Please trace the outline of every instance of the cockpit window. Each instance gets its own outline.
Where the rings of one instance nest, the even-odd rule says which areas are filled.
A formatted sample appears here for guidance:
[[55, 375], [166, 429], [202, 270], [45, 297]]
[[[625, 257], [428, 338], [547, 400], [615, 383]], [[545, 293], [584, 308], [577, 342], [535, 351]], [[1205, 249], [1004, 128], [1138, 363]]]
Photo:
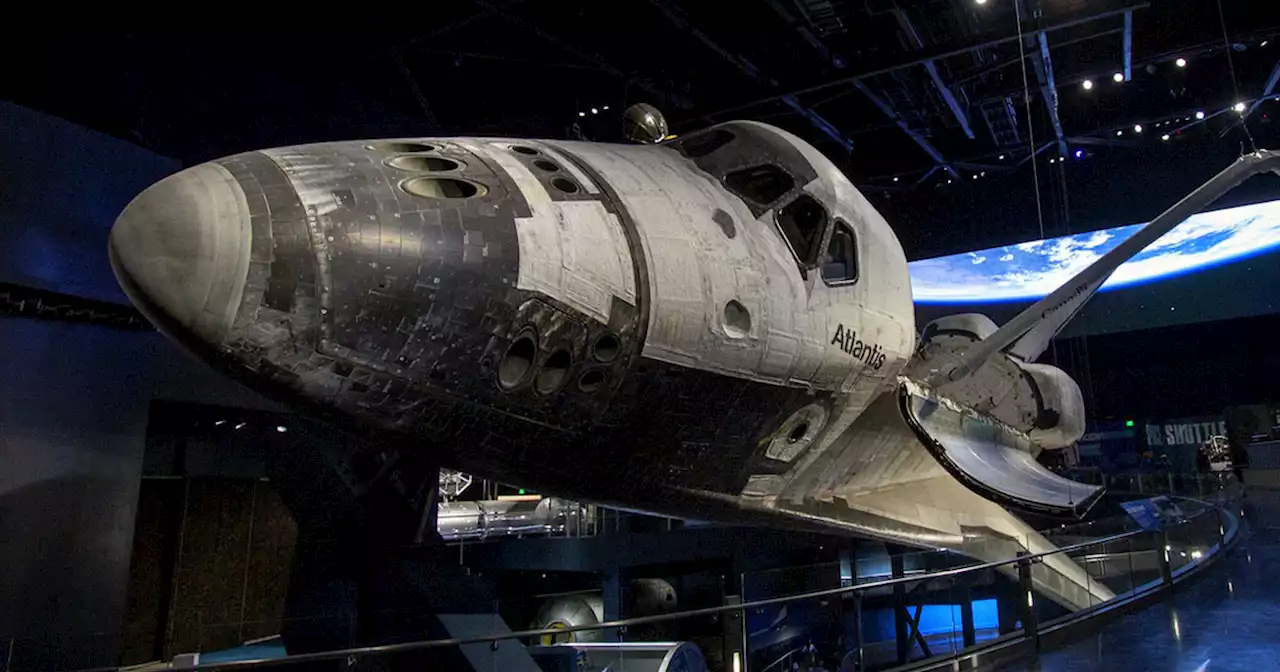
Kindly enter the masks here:
[[724, 129], [715, 129], [694, 136], [681, 141], [678, 146], [681, 152], [689, 158], [701, 158], [713, 152], [727, 144], [734, 139], [733, 133]]
[[802, 267], [811, 267], [816, 259], [820, 243], [828, 223], [827, 213], [821, 204], [810, 196], [802, 194], [777, 213], [777, 221], [784, 236], [791, 247]]
[[767, 206], [791, 191], [795, 182], [788, 173], [774, 165], [764, 164], [727, 173], [724, 177], [724, 182], [727, 188], [740, 197], [760, 206]]
[[830, 285], [848, 284], [857, 281], [858, 272], [855, 239], [852, 229], [844, 221], [837, 219], [821, 267], [821, 274], [824, 281]]

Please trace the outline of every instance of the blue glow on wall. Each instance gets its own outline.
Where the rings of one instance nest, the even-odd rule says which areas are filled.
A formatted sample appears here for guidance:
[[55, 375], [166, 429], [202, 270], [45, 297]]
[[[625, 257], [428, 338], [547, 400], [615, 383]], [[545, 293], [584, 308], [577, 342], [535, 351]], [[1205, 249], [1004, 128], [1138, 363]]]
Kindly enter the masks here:
[[[914, 299], [917, 303], [958, 304], [1035, 300], [1043, 297], [1135, 233], [1144, 225], [1138, 224], [917, 261], [909, 264]], [[1280, 249], [1280, 200], [1201, 213], [1188, 219], [1117, 269], [1102, 287], [1102, 291], [1177, 277]]]
[[[959, 604], [929, 604], [922, 607], [920, 625], [921, 633], [925, 635], [954, 632], [958, 637], [962, 631], [962, 623], [961, 608]], [[893, 613], [892, 609], [865, 610], [863, 623], [865, 642], [879, 642], [893, 640], [895, 636]], [[973, 601], [974, 628], [976, 632], [998, 629], [997, 601], [993, 598]]]
[[[962, 628], [961, 606], [957, 604], [945, 605], [930, 604], [924, 606], [921, 612], [920, 625], [920, 632], [926, 635], [939, 633], [960, 632]], [[975, 630], [980, 630], [998, 627], [996, 604], [994, 599], [973, 601], [974, 623]]]

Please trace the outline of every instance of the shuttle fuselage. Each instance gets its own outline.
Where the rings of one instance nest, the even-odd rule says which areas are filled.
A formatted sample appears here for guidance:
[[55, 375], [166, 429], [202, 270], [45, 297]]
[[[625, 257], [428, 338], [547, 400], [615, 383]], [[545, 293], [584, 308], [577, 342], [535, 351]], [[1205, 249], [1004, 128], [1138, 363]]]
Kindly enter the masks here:
[[676, 493], [703, 491], [736, 497], [753, 476], [783, 473], [840, 417], [846, 422], [891, 385], [913, 351], [915, 328], [904, 252], [886, 222], [827, 159], [796, 137], [764, 124], [737, 121], [661, 146], [473, 138], [328, 143], [244, 153], [185, 170], [146, 190], [120, 217], [110, 243], [117, 273], [130, 296], [164, 331], [247, 383], [280, 398], [411, 441], [440, 464], [568, 494], [669, 510]]

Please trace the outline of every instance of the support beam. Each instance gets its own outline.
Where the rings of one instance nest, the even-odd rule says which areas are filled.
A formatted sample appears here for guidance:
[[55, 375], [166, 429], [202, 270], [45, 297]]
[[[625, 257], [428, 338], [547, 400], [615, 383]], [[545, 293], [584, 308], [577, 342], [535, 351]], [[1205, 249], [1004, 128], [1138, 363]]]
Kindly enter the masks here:
[[[948, 85], [944, 83], [934, 60], [926, 60], [923, 65], [928, 74], [933, 85], [949, 108], [969, 140], [976, 138], [970, 127], [966, 112]], [[925, 44], [903, 9], [894, 9], [893, 12], [900, 26], [907, 37], [917, 50], [922, 50]]]
[[1070, 143], [1075, 145], [1096, 146], [1127, 147], [1133, 148], [1142, 146], [1142, 143], [1120, 140], [1104, 137], [1082, 136], [1074, 136], [1068, 139]]
[[399, 44], [387, 48], [381, 53], [386, 54], [399, 54], [424, 41], [433, 39], [466, 27], [476, 22], [498, 14], [498, 10], [493, 8], [487, 8], [470, 16], [457, 20], [424, 33], [418, 34]]
[[1035, 159], [1038, 155], [1055, 146], [1055, 143], [1045, 143], [1017, 163], [1014, 167], [1020, 167], [1024, 164]]
[[434, 130], [439, 128], [438, 120], [433, 110], [421, 89], [414, 75], [404, 61], [402, 54], [398, 53], [394, 56], [397, 66], [424, 115], [426, 124], [428, 130]]
[[767, 4], [817, 52], [822, 55], [824, 60], [831, 63], [836, 69], [843, 69], [846, 65], [843, 59], [831, 52], [818, 36], [804, 23], [796, 20], [779, 0], [766, 0]]
[[[1148, 7], [1149, 3], [1142, 1], [1084, 16], [1067, 18], [1047, 26], [1039, 26], [1025, 22], [1020, 31], [1015, 27], [1012, 31], [975, 37], [969, 42], [934, 46], [919, 53], [913, 58], [900, 61], [885, 60], [871, 65], [861, 72], [800, 88], [789, 92], [772, 95], [703, 115], [708, 118], [736, 112], [763, 104], [779, 101], [785, 94], [802, 95], [850, 83], [902, 69], [922, 65], [927, 60], [941, 60], [986, 48], [1017, 41], [1023, 37], [1045, 32], [1053, 32]], [[1111, 5], [1119, 5], [1119, 2], [1107, 2]]]
[[1041, 81], [1043, 98], [1048, 108], [1051, 121], [1059, 148], [1060, 156], [1066, 156], [1068, 150], [1058, 110], [1059, 100], [1046, 34], [1042, 32], [1037, 35], [1040, 49], [1039, 65], [1036, 69]]
[[949, 165], [941, 153], [923, 136], [912, 128], [888, 102], [884, 100], [875, 93], [861, 80], [854, 80], [852, 84], [905, 133], [932, 158], [935, 164], [945, 170], [953, 177], [959, 177], [958, 173]]
[[1125, 83], [1131, 81], [1132, 75], [1132, 11], [1127, 11], [1124, 15], [1123, 48], [1123, 74]]
[[988, 171], [1007, 172], [1014, 169], [1011, 165], [1003, 164], [990, 164], [967, 161], [952, 161], [951, 165], [967, 169], [973, 171]]
[[1259, 105], [1272, 95], [1278, 83], [1280, 83], [1280, 61], [1278, 61], [1274, 67], [1270, 75], [1261, 95], [1249, 107], [1243, 117], [1247, 117], [1252, 114]]
[[[768, 87], [777, 87], [779, 83], [759, 70], [756, 66], [745, 59], [730, 52], [682, 16], [677, 8], [673, 7], [667, 0], [649, 0], [673, 25], [693, 36], [726, 61], [753, 79]], [[801, 104], [796, 94], [785, 94], [779, 97], [780, 101], [805, 118], [814, 127], [851, 153], [855, 144], [832, 123], [816, 111]]]
[[632, 75], [620, 70], [600, 56], [580, 49], [518, 16], [515, 12], [510, 11], [510, 7], [499, 6], [489, 0], [473, 0], [476, 4], [489, 11], [496, 18], [505, 21], [537, 36], [579, 59], [597, 65], [604, 71], [614, 76], [632, 83], [646, 92], [663, 101], [667, 101], [680, 108], [692, 108], [692, 101], [685, 97], [664, 89], [648, 79]]
[[935, 165], [927, 171], [915, 182], [915, 186], [919, 186], [925, 182], [931, 177], [940, 169], [940, 165]]

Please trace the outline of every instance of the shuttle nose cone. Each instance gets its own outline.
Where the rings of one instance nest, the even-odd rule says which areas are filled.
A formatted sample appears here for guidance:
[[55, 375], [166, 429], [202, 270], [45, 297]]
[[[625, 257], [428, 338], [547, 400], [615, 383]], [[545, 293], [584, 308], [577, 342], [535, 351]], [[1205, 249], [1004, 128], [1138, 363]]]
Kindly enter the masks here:
[[251, 240], [250, 216], [245, 194], [231, 173], [218, 164], [207, 163], [179, 172], [151, 186], [135, 198], [117, 219], [110, 235], [109, 252], [118, 281], [138, 308], [161, 328], [172, 335], [193, 334], [211, 345], [221, 342], [231, 327], [242, 296], [248, 269]]

